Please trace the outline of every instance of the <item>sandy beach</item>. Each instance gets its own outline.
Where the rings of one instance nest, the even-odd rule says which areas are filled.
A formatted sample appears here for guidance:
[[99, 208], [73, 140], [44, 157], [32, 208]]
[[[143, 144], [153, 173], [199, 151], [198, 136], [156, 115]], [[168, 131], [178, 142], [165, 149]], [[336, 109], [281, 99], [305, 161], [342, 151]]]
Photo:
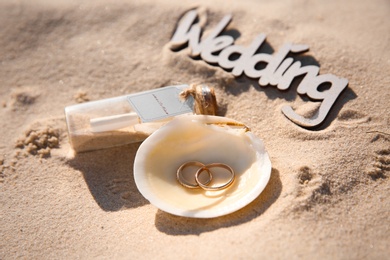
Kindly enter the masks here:
[[[7, 259], [266, 259], [388, 259], [390, 252], [390, 187], [389, 182], [390, 160], [390, 4], [387, 0], [307, 1], [167, 1], [156, 0], [138, 1], [113, 0], [107, 1], [22, 1], [0, 0], [0, 112], [1, 124], [0, 149], [0, 259]], [[219, 106], [218, 114], [245, 123], [264, 143], [272, 164], [270, 181], [261, 195], [244, 208], [222, 217], [202, 219], [175, 216], [158, 209], [142, 196], [133, 179], [133, 164], [140, 143], [75, 154], [70, 145], [64, 111], [66, 106], [173, 85], [203, 83], [214, 88]], [[312, 129], [306, 129], [292, 122], [282, 112], [282, 106], [289, 105], [300, 115], [310, 119], [319, 103], [297, 93], [297, 80], [285, 91], [272, 86], [260, 86], [257, 79], [244, 76], [235, 77], [231, 71], [190, 56], [188, 46], [173, 52], [170, 41], [183, 14], [198, 7], [205, 35], [211, 32], [225, 15], [232, 14], [232, 20], [225, 31], [235, 39], [234, 45], [248, 46], [261, 32], [267, 36], [260, 50], [270, 54], [275, 53], [286, 43], [309, 45], [309, 51], [293, 56], [303, 64], [319, 66], [321, 74], [331, 74], [348, 80], [349, 84], [340, 94], [321, 125]]]

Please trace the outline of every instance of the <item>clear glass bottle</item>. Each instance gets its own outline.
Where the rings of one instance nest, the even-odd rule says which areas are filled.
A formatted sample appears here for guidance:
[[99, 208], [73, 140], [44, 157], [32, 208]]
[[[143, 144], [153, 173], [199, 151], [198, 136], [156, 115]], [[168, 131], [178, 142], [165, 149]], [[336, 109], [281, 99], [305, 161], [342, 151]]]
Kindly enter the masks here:
[[176, 85], [133, 94], [79, 104], [66, 107], [65, 112], [70, 144], [76, 152], [83, 152], [107, 148], [142, 141], [164, 124], [170, 121], [174, 116], [187, 113], [194, 114], [216, 115], [217, 105], [214, 90], [204, 85]]

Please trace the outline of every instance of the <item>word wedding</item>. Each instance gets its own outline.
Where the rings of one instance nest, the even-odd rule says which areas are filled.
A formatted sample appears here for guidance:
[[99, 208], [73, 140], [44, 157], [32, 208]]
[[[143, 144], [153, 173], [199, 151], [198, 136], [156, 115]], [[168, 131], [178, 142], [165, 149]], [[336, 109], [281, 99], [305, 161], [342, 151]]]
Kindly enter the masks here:
[[[331, 74], [318, 75], [319, 71], [319, 67], [314, 65], [302, 66], [301, 61], [295, 61], [290, 57], [286, 58], [289, 53], [301, 53], [309, 50], [308, 45], [301, 45], [285, 44], [276, 54], [256, 53], [260, 46], [264, 43], [266, 36], [262, 33], [257, 36], [249, 46], [232, 45], [234, 42], [234, 37], [227, 35], [220, 35], [232, 19], [231, 15], [225, 16], [211, 33], [201, 39], [201, 26], [196, 21], [198, 15], [196, 10], [189, 10], [181, 19], [171, 40], [170, 46], [173, 51], [181, 48], [188, 44], [191, 57], [200, 57], [204, 60], [209, 63], [217, 64], [224, 69], [229, 70], [236, 77], [240, 76], [244, 74], [249, 77], [258, 79], [259, 86], [264, 86], [271, 85], [276, 86], [280, 90], [285, 90], [289, 88], [294, 78], [305, 75], [297, 88], [297, 92], [302, 95], [306, 94], [310, 99], [322, 101], [316, 114], [311, 118], [306, 118], [296, 113], [291, 106], [287, 106], [282, 107], [283, 114], [289, 119], [296, 124], [306, 128], [312, 128], [321, 124], [325, 119], [330, 110], [340, 94], [348, 86], [348, 80]], [[319, 87], [324, 84], [330, 85], [330, 88], [320, 91]], [[256, 65], [261, 63], [267, 65], [259, 70]], [[233, 60], [232, 55], [239, 56], [239, 58]]]

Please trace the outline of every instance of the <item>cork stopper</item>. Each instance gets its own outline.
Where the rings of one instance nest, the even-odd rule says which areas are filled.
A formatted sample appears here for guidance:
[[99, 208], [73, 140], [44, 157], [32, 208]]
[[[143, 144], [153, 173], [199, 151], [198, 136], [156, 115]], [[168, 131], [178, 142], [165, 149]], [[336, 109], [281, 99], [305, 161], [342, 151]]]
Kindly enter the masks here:
[[184, 90], [180, 95], [180, 96], [185, 99], [190, 95], [194, 98], [195, 102], [194, 107], [194, 111], [196, 114], [211, 115], [216, 115], [217, 113], [218, 108], [215, 93], [214, 88], [211, 88], [206, 85], [198, 84], [192, 84], [191, 83], [190, 88]]

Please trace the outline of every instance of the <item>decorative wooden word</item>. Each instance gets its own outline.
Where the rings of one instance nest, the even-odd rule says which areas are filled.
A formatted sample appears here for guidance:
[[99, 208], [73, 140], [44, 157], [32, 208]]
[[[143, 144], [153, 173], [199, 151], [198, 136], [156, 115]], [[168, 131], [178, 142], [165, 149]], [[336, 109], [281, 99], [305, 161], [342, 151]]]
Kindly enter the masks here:
[[[318, 75], [319, 71], [319, 67], [314, 65], [302, 66], [301, 61], [295, 61], [290, 57], [286, 58], [289, 53], [301, 53], [309, 50], [308, 45], [300, 45], [286, 44], [275, 54], [257, 53], [258, 48], [265, 42], [266, 35], [262, 33], [257, 36], [249, 46], [232, 45], [234, 42], [234, 37], [227, 35], [220, 35], [232, 19], [231, 15], [225, 16], [211, 33], [201, 39], [201, 26], [196, 21], [198, 15], [196, 10], [190, 10], [182, 17], [174, 34], [171, 40], [171, 49], [174, 50], [181, 48], [188, 43], [191, 57], [200, 57], [204, 60], [209, 63], [217, 64], [224, 69], [230, 70], [233, 75], [237, 77], [243, 74], [252, 78], [258, 78], [260, 86], [275, 85], [280, 90], [285, 90], [289, 88], [295, 77], [305, 75], [297, 88], [297, 92], [302, 95], [306, 94], [310, 99], [323, 101], [322, 102], [317, 112], [312, 118], [306, 118], [296, 113], [291, 106], [287, 106], [282, 107], [283, 114], [294, 123], [303, 127], [310, 128], [318, 126], [323, 122], [339, 95], [348, 86], [348, 80], [331, 74]], [[326, 84], [331, 87], [322, 91], [319, 90], [320, 86]], [[261, 63], [267, 65], [259, 70], [256, 65]], [[232, 55], [239, 56], [237, 59], [232, 59]]]

